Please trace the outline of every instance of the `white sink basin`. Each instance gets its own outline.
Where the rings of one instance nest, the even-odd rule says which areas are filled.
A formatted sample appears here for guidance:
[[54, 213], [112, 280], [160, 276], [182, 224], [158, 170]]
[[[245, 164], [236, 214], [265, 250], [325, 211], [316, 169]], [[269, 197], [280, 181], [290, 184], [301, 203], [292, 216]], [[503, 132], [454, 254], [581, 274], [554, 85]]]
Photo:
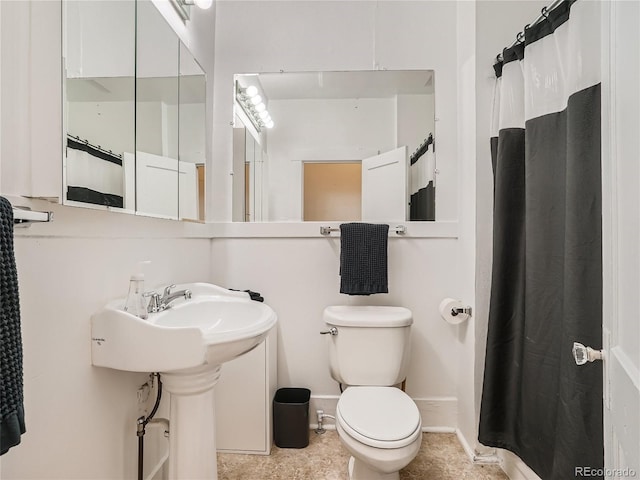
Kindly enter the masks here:
[[250, 300], [249, 294], [227, 290], [212, 284], [194, 283], [175, 286], [174, 291], [188, 289], [192, 291], [192, 298], [175, 300], [167, 310], [149, 314], [148, 319], [144, 320], [123, 311], [124, 299], [114, 301], [92, 317], [92, 361], [93, 365], [128, 371], [145, 372], [173, 372], [209, 366], [213, 368], [253, 349], [264, 339], [277, 320], [276, 314], [268, 305]]

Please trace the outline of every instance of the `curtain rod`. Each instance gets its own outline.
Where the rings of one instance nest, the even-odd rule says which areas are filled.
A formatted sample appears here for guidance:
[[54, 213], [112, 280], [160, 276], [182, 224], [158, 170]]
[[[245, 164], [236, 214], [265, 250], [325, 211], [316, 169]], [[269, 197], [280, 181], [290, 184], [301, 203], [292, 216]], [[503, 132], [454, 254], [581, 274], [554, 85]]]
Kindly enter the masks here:
[[[548, 6], [543, 7], [540, 14], [531, 24], [527, 24], [522, 31], [518, 32], [516, 36], [516, 40], [507, 48], [511, 48], [520, 43], [524, 40], [524, 29], [532, 27], [539, 23], [542, 20], [547, 18], [550, 11], [556, 8], [556, 7], [565, 0], [555, 0]], [[498, 61], [502, 61], [502, 53], [499, 53], [496, 58]]]
[[434, 143], [433, 133], [429, 133], [428, 137], [424, 140], [416, 150], [410, 157], [410, 164], [414, 164], [417, 160], [419, 158], [427, 151], [428, 147]]
[[122, 160], [122, 155], [112, 152], [114, 151], [103, 149], [101, 146], [92, 144], [92, 143], [85, 139], [80, 138], [79, 136], [75, 136], [67, 133], [67, 137], [79, 143], [83, 143], [87, 146], [107, 155], [110, 155], [119, 159]]
[[[320, 234], [326, 236], [330, 236], [332, 232], [339, 232], [340, 228], [331, 227], [327, 226], [320, 226]], [[395, 231], [396, 234], [401, 235], [406, 234], [407, 230], [406, 226], [402, 225], [399, 225], [394, 227], [390, 227], [389, 231]]]

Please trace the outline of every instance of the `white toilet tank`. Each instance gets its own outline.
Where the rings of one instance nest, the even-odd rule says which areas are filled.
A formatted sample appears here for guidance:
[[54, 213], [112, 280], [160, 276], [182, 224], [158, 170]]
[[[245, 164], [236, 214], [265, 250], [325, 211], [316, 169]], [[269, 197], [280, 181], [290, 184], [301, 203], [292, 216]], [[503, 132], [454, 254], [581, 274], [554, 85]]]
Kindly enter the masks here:
[[336, 327], [337, 335], [329, 335], [329, 355], [331, 376], [340, 383], [352, 386], [390, 386], [398, 384], [405, 379], [409, 360], [410, 340], [410, 330], [413, 320], [411, 311], [406, 308], [389, 306], [331, 306], [324, 309], [323, 318], [329, 328]]

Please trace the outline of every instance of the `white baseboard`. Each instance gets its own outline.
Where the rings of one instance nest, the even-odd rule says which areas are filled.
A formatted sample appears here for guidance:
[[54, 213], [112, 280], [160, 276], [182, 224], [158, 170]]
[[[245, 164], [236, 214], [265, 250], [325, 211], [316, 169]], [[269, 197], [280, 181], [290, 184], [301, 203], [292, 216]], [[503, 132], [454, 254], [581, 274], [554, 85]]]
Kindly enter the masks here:
[[[458, 402], [456, 397], [430, 397], [426, 398], [413, 398], [419, 410], [422, 420], [422, 430], [425, 432], [444, 433], [455, 433], [457, 425], [457, 408]], [[337, 402], [339, 397], [338, 395], [317, 395], [310, 398], [309, 414], [310, 427], [315, 429], [317, 426], [317, 421], [316, 410], [322, 410], [324, 414], [335, 416]], [[327, 429], [333, 429], [334, 421], [331, 419], [325, 419], [324, 426]]]
[[425, 398], [413, 398], [419, 410], [422, 420], [423, 431], [442, 433], [444, 432], [451, 433], [455, 432], [457, 427], [458, 407], [458, 400], [454, 397], [429, 397]]
[[539, 476], [532, 470], [516, 455], [509, 451], [501, 449], [497, 449], [497, 455], [500, 460], [501, 466], [503, 470], [511, 480], [541, 480]]
[[455, 433], [456, 429], [452, 427], [444, 426], [424, 426], [423, 424], [422, 430], [423, 432], [428, 433]]

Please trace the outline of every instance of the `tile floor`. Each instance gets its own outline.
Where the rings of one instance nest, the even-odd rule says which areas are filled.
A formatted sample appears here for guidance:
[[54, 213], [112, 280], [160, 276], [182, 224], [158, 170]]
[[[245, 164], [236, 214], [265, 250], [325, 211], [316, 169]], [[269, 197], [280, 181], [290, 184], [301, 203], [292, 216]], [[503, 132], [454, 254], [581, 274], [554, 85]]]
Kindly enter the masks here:
[[[348, 480], [347, 469], [349, 454], [342, 446], [335, 431], [330, 430], [320, 436], [311, 431], [309, 446], [303, 449], [282, 449], [274, 446], [270, 456], [256, 455], [218, 454], [218, 466], [219, 480]], [[472, 465], [454, 434], [438, 433], [424, 433], [420, 452], [411, 464], [400, 472], [400, 480], [507, 480], [508, 478], [498, 465]]]

